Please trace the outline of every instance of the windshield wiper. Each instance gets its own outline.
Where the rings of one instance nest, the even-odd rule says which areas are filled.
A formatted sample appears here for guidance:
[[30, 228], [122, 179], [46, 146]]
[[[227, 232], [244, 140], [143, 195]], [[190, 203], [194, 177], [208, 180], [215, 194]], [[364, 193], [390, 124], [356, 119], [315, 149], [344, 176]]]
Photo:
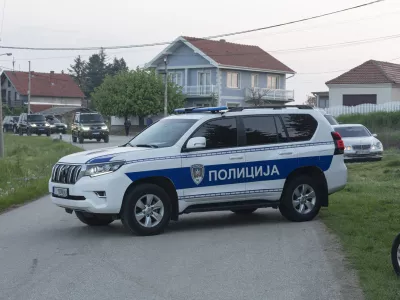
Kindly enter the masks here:
[[131, 146], [137, 147], [141, 147], [154, 148], [158, 148], [158, 146], [149, 144], [136, 144], [138, 145], [133, 145]]

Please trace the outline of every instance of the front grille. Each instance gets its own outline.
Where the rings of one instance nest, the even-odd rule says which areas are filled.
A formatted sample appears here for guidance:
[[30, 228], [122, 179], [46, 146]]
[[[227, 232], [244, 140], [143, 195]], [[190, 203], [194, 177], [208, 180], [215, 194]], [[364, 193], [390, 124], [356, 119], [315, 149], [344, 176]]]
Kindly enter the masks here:
[[79, 165], [57, 164], [53, 167], [52, 175], [51, 180], [52, 178], [52, 182], [68, 184], [75, 184], [78, 179], [78, 177], [83, 166]]
[[90, 129], [94, 130], [99, 129], [101, 129], [101, 126], [91, 126]]
[[371, 145], [353, 145], [353, 149], [356, 150], [369, 150], [371, 147]]

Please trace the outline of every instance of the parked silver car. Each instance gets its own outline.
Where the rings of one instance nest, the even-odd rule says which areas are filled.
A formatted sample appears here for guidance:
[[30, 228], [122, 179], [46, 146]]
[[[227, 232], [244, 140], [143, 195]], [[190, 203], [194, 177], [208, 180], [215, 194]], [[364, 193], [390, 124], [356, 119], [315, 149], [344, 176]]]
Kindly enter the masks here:
[[344, 157], [345, 161], [356, 160], [381, 160], [383, 155], [383, 146], [381, 142], [376, 138], [378, 136], [376, 134], [372, 134], [366, 127], [360, 124], [341, 124], [332, 126], [336, 132], [340, 134], [344, 142], [345, 146], [345, 150]]

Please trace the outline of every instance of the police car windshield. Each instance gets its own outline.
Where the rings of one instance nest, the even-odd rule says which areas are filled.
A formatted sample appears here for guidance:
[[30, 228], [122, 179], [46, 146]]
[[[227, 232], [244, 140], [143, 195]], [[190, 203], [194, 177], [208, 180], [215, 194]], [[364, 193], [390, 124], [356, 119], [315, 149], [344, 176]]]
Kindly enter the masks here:
[[182, 136], [197, 120], [193, 119], [162, 119], [148, 128], [142, 132], [129, 142], [129, 145], [135, 147], [135, 146], [142, 147], [146, 146], [151, 147], [151, 146], [159, 148], [170, 147], [174, 145]]
[[350, 137], [368, 137], [372, 135], [370, 133], [365, 127], [361, 126], [351, 126], [347, 127], [336, 127], [335, 129], [343, 138]]

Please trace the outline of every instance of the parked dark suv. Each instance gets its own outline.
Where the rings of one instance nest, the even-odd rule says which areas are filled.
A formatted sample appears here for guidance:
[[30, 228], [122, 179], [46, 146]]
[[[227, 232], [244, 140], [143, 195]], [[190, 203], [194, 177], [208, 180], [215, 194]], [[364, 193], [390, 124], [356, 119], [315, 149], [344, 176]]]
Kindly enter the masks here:
[[19, 118], [19, 116], [5, 116], [4, 120], [3, 121], [3, 132], [14, 132], [14, 128], [15, 128]]
[[79, 143], [83, 143], [85, 138], [90, 140], [95, 139], [99, 142], [103, 139], [105, 143], [109, 143], [109, 130], [107, 126], [104, 121], [103, 117], [98, 113], [83, 113], [77, 112], [74, 117], [73, 122], [71, 126], [72, 136], [72, 141], [76, 143], [78, 139]]
[[32, 114], [22, 113], [19, 118], [17, 126], [17, 131], [19, 135], [23, 135], [25, 133], [28, 135], [36, 134], [40, 136], [41, 134], [45, 134], [50, 137], [51, 131], [50, 126], [46, 121], [44, 116], [40, 114]]

